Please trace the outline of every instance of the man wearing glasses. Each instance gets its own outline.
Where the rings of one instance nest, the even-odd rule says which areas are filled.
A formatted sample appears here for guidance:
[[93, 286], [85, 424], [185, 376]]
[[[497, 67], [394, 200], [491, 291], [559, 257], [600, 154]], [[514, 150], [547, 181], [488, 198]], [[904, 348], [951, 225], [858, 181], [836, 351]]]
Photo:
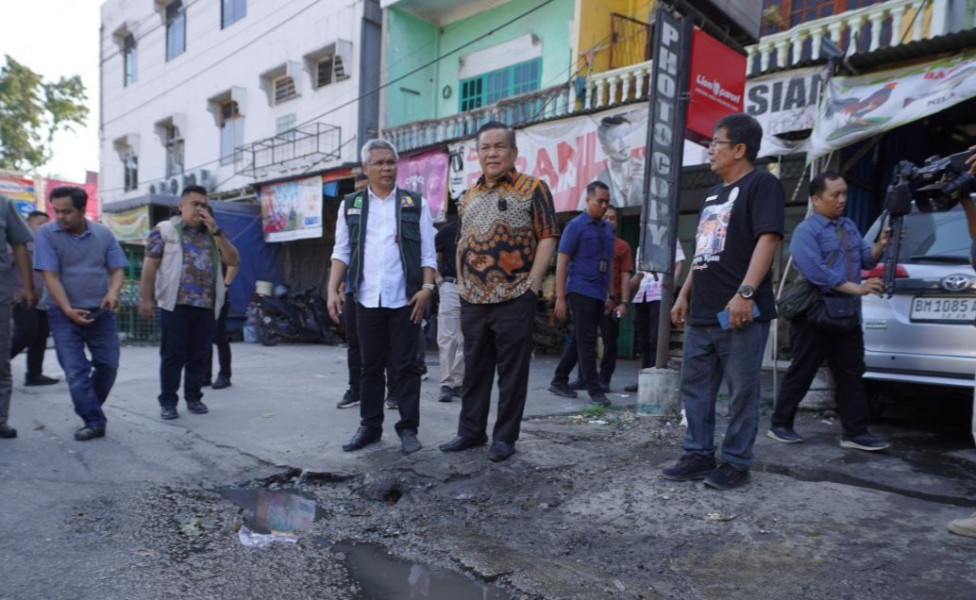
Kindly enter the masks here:
[[[680, 392], [689, 424], [683, 442], [684, 454], [675, 466], [663, 470], [663, 477], [674, 480], [705, 480], [706, 485], [723, 490], [747, 484], [759, 419], [759, 375], [770, 322], [776, 316], [770, 269], [774, 253], [783, 237], [785, 194], [781, 183], [771, 174], [753, 169], [762, 138], [762, 128], [755, 119], [742, 113], [725, 116], [716, 124], [708, 155], [712, 169], [723, 181], [708, 191], [701, 210], [691, 271], [678, 295], [670, 314], [676, 327], [686, 327]], [[716, 465], [714, 436], [717, 393], [725, 376], [730, 380], [729, 421], [722, 445], [721, 464]]]
[[388, 141], [375, 139], [367, 142], [361, 150], [361, 159], [368, 181], [367, 189], [348, 194], [340, 205], [328, 290], [328, 307], [331, 318], [337, 323], [343, 311], [344, 297], [339, 285], [346, 279], [347, 269], [355, 307], [362, 363], [360, 390], [360, 428], [342, 450], [355, 451], [380, 440], [382, 434], [385, 369], [389, 360], [400, 419], [395, 426], [404, 455], [414, 453], [423, 448], [418, 438], [421, 373], [416, 360], [422, 319], [433, 292], [436, 263], [434, 244], [435, 233], [428, 207], [421, 195], [396, 188], [398, 154], [396, 148]]

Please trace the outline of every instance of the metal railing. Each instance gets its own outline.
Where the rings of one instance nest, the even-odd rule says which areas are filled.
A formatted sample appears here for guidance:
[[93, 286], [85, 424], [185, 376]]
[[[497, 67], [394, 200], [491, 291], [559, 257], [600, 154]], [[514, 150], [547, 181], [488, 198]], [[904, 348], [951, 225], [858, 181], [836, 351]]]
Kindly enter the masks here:
[[321, 123], [310, 123], [288, 130], [274, 136], [260, 140], [244, 146], [239, 149], [243, 156], [242, 160], [236, 163], [236, 174], [246, 174], [256, 177], [266, 174], [270, 171], [304, 167], [327, 160], [339, 160], [341, 152], [341, 127]]
[[[786, 31], [762, 37], [758, 43], [748, 47], [748, 76], [756, 76], [771, 70], [788, 68], [805, 61], [815, 61], [827, 58], [823, 42], [827, 39], [845, 54], [867, 52], [940, 36], [947, 32], [949, 0], [891, 0], [857, 9], [801, 23]], [[926, 19], [925, 12], [930, 5], [931, 19]]]

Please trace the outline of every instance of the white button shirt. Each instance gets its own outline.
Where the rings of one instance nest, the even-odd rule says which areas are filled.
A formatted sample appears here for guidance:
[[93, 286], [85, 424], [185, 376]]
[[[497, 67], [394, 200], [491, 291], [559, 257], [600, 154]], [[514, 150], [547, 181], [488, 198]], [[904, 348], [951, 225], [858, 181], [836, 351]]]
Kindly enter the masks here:
[[[379, 197], [369, 188], [369, 212], [367, 221], [362, 269], [363, 277], [357, 296], [358, 303], [368, 308], [399, 308], [407, 305], [405, 275], [397, 237], [396, 204], [398, 200], [398, 188], [394, 187], [392, 193], [384, 198]], [[422, 197], [420, 215], [421, 247], [421, 266], [436, 269], [436, 256], [434, 242], [435, 232], [427, 203]], [[339, 208], [336, 230], [336, 238], [332, 258], [349, 266], [351, 250], [343, 200]]]

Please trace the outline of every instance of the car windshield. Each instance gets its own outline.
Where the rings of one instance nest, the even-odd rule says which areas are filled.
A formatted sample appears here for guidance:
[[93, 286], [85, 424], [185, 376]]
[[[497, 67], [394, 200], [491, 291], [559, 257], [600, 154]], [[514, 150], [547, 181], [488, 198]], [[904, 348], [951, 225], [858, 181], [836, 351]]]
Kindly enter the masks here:
[[[906, 216], [904, 220], [905, 234], [899, 251], [899, 262], [945, 262], [955, 264], [968, 264], [970, 259], [970, 249], [971, 245], [965, 216], [961, 207], [957, 206], [946, 212], [928, 213], [914, 212]], [[869, 241], [875, 240], [881, 223], [876, 220], [864, 238]]]

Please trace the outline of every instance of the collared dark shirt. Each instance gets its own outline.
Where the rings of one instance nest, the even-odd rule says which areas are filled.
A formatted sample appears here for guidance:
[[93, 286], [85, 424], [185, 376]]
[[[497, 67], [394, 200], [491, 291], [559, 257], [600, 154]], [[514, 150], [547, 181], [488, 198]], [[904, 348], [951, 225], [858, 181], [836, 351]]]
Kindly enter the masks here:
[[494, 304], [514, 299], [525, 293], [529, 287], [527, 282], [539, 240], [560, 235], [552, 197], [548, 187], [542, 180], [513, 171], [490, 186], [483, 176], [462, 198], [458, 207], [460, 220], [458, 239], [458, 251], [462, 272], [458, 274], [462, 300], [476, 304]]
[[[871, 254], [872, 246], [862, 238], [853, 221], [845, 217], [831, 220], [815, 212], [798, 225], [793, 233], [790, 249], [796, 267], [805, 277], [824, 291], [828, 291], [848, 281], [855, 283], [861, 283], [861, 268], [873, 268], [878, 263]], [[836, 258], [830, 259], [836, 252]], [[843, 229], [839, 234], [839, 227]]]
[[608, 299], [612, 262], [614, 251], [614, 237], [612, 227], [601, 217], [594, 218], [584, 212], [567, 223], [560, 240], [558, 252], [569, 257], [567, 271], [566, 292], [579, 294], [602, 301]]
[[[183, 228], [182, 246], [183, 256], [183, 264], [180, 279], [180, 286], [176, 304], [201, 308], [213, 308], [216, 294], [215, 267], [212, 252], [212, 236], [205, 227], [195, 228], [187, 226]], [[146, 257], [163, 259], [164, 242], [158, 228], [153, 228], [149, 233], [146, 249]]]

